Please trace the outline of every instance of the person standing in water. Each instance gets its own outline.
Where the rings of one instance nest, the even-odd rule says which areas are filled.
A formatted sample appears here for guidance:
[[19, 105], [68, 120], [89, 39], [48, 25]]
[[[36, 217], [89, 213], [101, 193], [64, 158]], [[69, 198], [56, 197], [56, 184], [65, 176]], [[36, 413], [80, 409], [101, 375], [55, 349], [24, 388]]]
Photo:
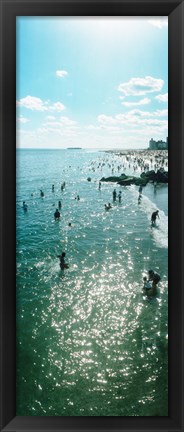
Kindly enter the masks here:
[[157, 295], [157, 286], [158, 280], [156, 274], [153, 278], [152, 285], [151, 284], [151, 289], [146, 289], [145, 292], [147, 294], [148, 298], [149, 296], [152, 297]]
[[141, 202], [142, 195], [140, 193], [138, 199], [138, 204], [142, 203]]
[[117, 193], [116, 195], [116, 189], [114, 189], [113, 194], [113, 201], [116, 201], [116, 197]]
[[[160, 275], [152, 270], [149, 270], [148, 273], [148, 280], [147, 277], [145, 277], [143, 279], [144, 283], [143, 290], [143, 294], [145, 294], [149, 297], [152, 297], [156, 295], [157, 293], [157, 285], [161, 278], [160, 279]], [[151, 282], [153, 283], [150, 283]]]
[[122, 192], [120, 190], [118, 195], [119, 203], [121, 203], [121, 196]]
[[151, 221], [152, 225], [155, 224], [157, 216], [159, 219], [159, 213], [158, 215], [159, 211], [158, 209], [157, 211], [153, 212], [151, 217]]
[[57, 256], [60, 260], [60, 266], [61, 270], [65, 270], [63, 269], [68, 268], [68, 264], [66, 263], [65, 262], [65, 258], [66, 254], [65, 252], [61, 252], [63, 253]]
[[159, 274], [158, 273], [153, 271], [154, 270], [149, 270], [148, 273], [148, 280], [151, 281], [155, 281], [157, 283], [159, 282], [161, 278]]

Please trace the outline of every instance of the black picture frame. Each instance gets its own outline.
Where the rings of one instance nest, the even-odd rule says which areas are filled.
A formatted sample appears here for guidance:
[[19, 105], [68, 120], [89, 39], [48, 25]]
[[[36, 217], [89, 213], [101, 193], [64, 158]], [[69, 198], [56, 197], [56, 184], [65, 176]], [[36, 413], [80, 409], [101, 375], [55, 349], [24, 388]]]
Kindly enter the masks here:
[[[126, 431], [130, 430], [135, 431], [184, 431], [184, 424], [182, 410], [184, 405], [182, 376], [183, 372], [182, 341], [183, 323], [182, 319], [183, 303], [183, 230], [182, 223], [184, 219], [183, 205], [184, 201], [184, 153], [182, 147], [184, 140], [184, 33], [184, 0], [139, 0], [99, 1], [23, 0], [0, 0], [1, 60], [1, 97], [0, 102], [1, 138], [0, 155], [1, 167], [0, 171], [1, 179], [0, 185], [1, 213], [1, 239], [0, 243], [1, 273], [1, 346], [2, 350], [1, 357], [0, 430], [5, 431], [66, 431], [87, 430], [94, 431], [113, 431], [117, 430]], [[16, 85], [16, 16], [70, 16], [168, 16], [169, 26], [169, 132], [169, 217], [169, 413], [168, 417], [29, 417], [16, 417], [15, 408], [16, 359], [15, 354], [16, 319], [15, 302], [16, 289], [15, 276], [15, 242], [16, 220], [15, 207], [16, 185]]]

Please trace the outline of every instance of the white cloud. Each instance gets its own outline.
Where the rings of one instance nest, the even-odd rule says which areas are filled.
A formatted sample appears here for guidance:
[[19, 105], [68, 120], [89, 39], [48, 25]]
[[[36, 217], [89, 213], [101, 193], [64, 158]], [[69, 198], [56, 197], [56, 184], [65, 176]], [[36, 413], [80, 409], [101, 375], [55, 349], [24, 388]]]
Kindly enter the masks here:
[[148, 21], [151, 25], [156, 27], [160, 29], [165, 28], [163, 27], [168, 27], [168, 18], [164, 17], [163, 18], [155, 19], [157, 18], [149, 20]]
[[143, 98], [145, 99], [142, 99], [136, 102], [122, 102], [121, 104], [126, 107], [136, 106], [149, 104], [151, 101], [151, 100], [147, 98]]
[[55, 117], [54, 116], [48, 116], [45, 118], [49, 121], [51, 121], [55, 120]]
[[139, 108], [131, 109], [125, 112], [110, 116], [102, 113], [96, 119], [93, 123], [83, 125], [69, 117], [63, 115], [55, 110], [53, 114], [49, 115], [50, 105], [53, 107], [48, 100], [47, 103], [48, 110], [44, 116], [46, 121], [39, 124], [39, 128], [35, 128], [34, 131], [25, 130], [20, 122], [17, 128], [17, 146], [51, 147], [52, 145], [59, 148], [79, 145], [81, 147], [97, 146], [107, 148], [127, 148], [128, 146], [136, 148], [148, 147], [149, 140], [152, 136], [156, 139], [164, 139], [168, 134], [167, 109], [151, 111], [149, 109]]
[[149, 126], [150, 127], [157, 127], [167, 129], [168, 124], [167, 117], [168, 113], [167, 109], [165, 110], [157, 110], [153, 112], [141, 111], [143, 110], [135, 109], [125, 113], [121, 113], [113, 117], [107, 116], [102, 114], [97, 117], [98, 122], [100, 123], [100, 127], [109, 131], [117, 132], [118, 131], [117, 127], [122, 128], [130, 133], [130, 128], [135, 131], [141, 128]]
[[65, 106], [60, 102], [55, 102], [57, 103], [53, 103], [53, 105], [49, 106], [49, 109], [53, 111], [61, 112], [61, 111], [65, 110]]
[[[51, 126], [47, 127], [43, 125], [39, 128], [32, 131], [28, 131], [24, 129], [17, 130], [17, 147], [22, 147], [49, 148], [53, 146], [55, 148], [65, 148], [71, 146], [76, 146], [92, 148], [95, 146], [102, 148], [148, 148], [149, 141], [152, 136], [156, 139], [163, 139], [164, 141], [167, 134], [167, 123], [163, 124], [146, 124], [142, 123], [139, 127], [135, 127], [133, 123], [131, 124], [125, 122], [121, 123], [116, 120], [116, 126], [110, 125], [94, 125], [90, 124], [79, 128], [78, 130], [74, 130], [74, 128], [64, 128], [64, 129]], [[143, 122], [145, 118], [141, 118]]]
[[[135, 109], [130, 111], [124, 116], [128, 115], [129, 116], [146, 117], [159, 117], [166, 116], [168, 115], [168, 111], [167, 109], [161, 110], [157, 110], [152, 112], [150, 111], [144, 111], [137, 109]], [[121, 117], [121, 114], [120, 115]]]
[[165, 110], [158, 110], [154, 112], [154, 115], [159, 116], [159, 117], [166, 116], [167, 118], [168, 114], [168, 109], [163, 109]]
[[101, 128], [98, 126], [96, 126], [92, 124], [91, 124], [84, 126], [84, 129], [88, 131], [93, 131], [98, 130]]
[[77, 123], [76, 121], [72, 120], [65, 116], [61, 116], [63, 117], [60, 117], [60, 121], [62, 125], [66, 126], [70, 126], [68, 127], [76, 125]]
[[23, 98], [18, 101], [17, 102], [17, 106], [21, 106], [28, 109], [32, 110], [41, 111], [47, 111], [48, 109], [47, 104], [48, 103], [43, 101], [39, 98], [31, 96], [30, 97], [29, 95], [24, 98]]
[[60, 102], [59, 101], [52, 104], [53, 105], [49, 105], [47, 104], [51, 102], [49, 101], [44, 101], [41, 99], [37, 97], [29, 96], [25, 96], [27, 97], [23, 98], [16, 102], [17, 106], [20, 107], [25, 107], [23, 108], [29, 109], [33, 111], [55, 111], [60, 112], [64, 110], [65, 108], [65, 106]]
[[160, 102], [168, 102], [168, 93], [164, 93], [166, 94], [161, 94], [156, 96], [155, 99], [159, 101]]
[[47, 116], [46, 120], [48, 121], [45, 124], [44, 122], [44, 126], [56, 126], [62, 128], [59, 130], [63, 130], [63, 128], [76, 128], [77, 123], [78, 125], [77, 121], [71, 119], [65, 116], [61, 116], [59, 120], [56, 120], [54, 116]]
[[118, 90], [124, 94], [126, 96], [143, 96], [149, 93], [157, 92], [161, 91], [162, 88], [165, 82], [161, 79], [157, 79], [150, 76], [147, 76], [143, 78], [135, 77], [137, 78], [131, 78], [128, 82], [124, 83], [121, 83], [118, 88]]
[[48, 128], [47, 128], [42, 127], [38, 128], [36, 132], [39, 134], [47, 134], [49, 130], [48, 129]]
[[101, 114], [103, 115], [99, 115], [97, 119], [101, 124], [113, 124], [115, 123], [115, 119], [113, 117], [105, 115]]
[[139, 110], [132, 110], [124, 114], [119, 114], [115, 116], [115, 119], [119, 122], [117, 123], [123, 124], [126, 126], [130, 125], [134, 127], [150, 125], [167, 125], [167, 120], [161, 120], [160, 117], [167, 116], [167, 110], [158, 111], [152, 112], [147, 112]]
[[17, 118], [17, 122], [19, 122], [23, 124], [24, 124], [30, 121], [30, 120], [26, 118], [21, 115]]
[[56, 72], [56, 76], [60, 78], [62, 78], [68, 75], [68, 72], [64, 70], [57, 70]]

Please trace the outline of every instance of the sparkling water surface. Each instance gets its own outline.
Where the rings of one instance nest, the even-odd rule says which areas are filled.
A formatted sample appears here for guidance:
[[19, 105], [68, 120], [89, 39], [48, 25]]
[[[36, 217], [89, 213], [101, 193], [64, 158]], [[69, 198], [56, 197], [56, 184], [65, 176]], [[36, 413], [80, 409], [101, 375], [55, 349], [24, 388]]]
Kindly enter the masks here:
[[[17, 402], [16, 415], [43, 416], [168, 416], [168, 351], [168, 209], [167, 205], [168, 191], [167, 185], [158, 185], [155, 192], [152, 184], [148, 184], [143, 190], [142, 203], [138, 205], [138, 186], [123, 187], [113, 183], [103, 183], [99, 191], [99, 180], [105, 176], [115, 175], [132, 173], [133, 166], [114, 154], [96, 151], [80, 150], [17, 150]], [[149, 299], [142, 295], [142, 279], [150, 267], [161, 275], [157, 298]], [[58, 256], [62, 251], [66, 251], [66, 261], [70, 266], [63, 274], [60, 269]], [[150, 228], [151, 213], [158, 208], [160, 217], [155, 228]], [[54, 221], [54, 213], [60, 199], [62, 204], [60, 221]], [[112, 191], [122, 191], [122, 202], [112, 202]], [[112, 209], [105, 212], [104, 203], [112, 203]], [[28, 206], [27, 212], [23, 211], [22, 203], [25, 199]], [[66, 185], [63, 193], [60, 186], [65, 180]], [[40, 189], [44, 191], [44, 198], [40, 197]], [[74, 198], [80, 195], [80, 202]], [[138, 176], [142, 172], [133, 173]], [[52, 183], [55, 187], [52, 193]]]

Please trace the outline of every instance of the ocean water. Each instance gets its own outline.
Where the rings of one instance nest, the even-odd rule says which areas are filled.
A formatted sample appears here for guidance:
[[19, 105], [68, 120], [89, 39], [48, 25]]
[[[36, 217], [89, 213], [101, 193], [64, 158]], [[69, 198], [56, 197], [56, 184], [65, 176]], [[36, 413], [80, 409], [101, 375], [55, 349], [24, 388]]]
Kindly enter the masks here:
[[[142, 202], [138, 205], [138, 186], [125, 187], [112, 183], [103, 183], [99, 191], [99, 180], [104, 176], [110, 176], [114, 167], [114, 175], [129, 174], [133, 169], [133, 162], [129, 163], [114, 154], [91, 150], [19, 150], [17, 152], [17, 218], [16, 243], [17, 275], [16, 279], [17, 317], [17, 397], [16, 415], [33, 416], [168, 416], [168, 231], [168, 185], [158, 185], [156, 191], [150, 183], [143, 189]], [[148, 300], [142, 293], [143, 277], [151, 267], [161, 275], [157, 297]], [[62, 251], [66, 251], [66, 261], [70, 268], [61, 273], [58, 256]], [[158, 208], [160, 217], [155, 228], [151, 228], [150, 221], [151, 213]], [[122, 202], [112, 202], [112, 190], [122, 191]], [[54, 221], [54, 213], [60, 199], [62, 204], [60, 221]], [[104, 203], [112, 203], [112, 209], [105, 212]], [[23, 211], [22, 203], [25, 199], [28, 206], [27, 212]], [[66, 185], [63, 193], [60, 186], [65, 180]], [[40, 197], [40, 189], [44, 191], [44, 198]], [[141, 175], [138, 169], [134, 175]], [[81, 200], [74, 199], [78, 194]]]

